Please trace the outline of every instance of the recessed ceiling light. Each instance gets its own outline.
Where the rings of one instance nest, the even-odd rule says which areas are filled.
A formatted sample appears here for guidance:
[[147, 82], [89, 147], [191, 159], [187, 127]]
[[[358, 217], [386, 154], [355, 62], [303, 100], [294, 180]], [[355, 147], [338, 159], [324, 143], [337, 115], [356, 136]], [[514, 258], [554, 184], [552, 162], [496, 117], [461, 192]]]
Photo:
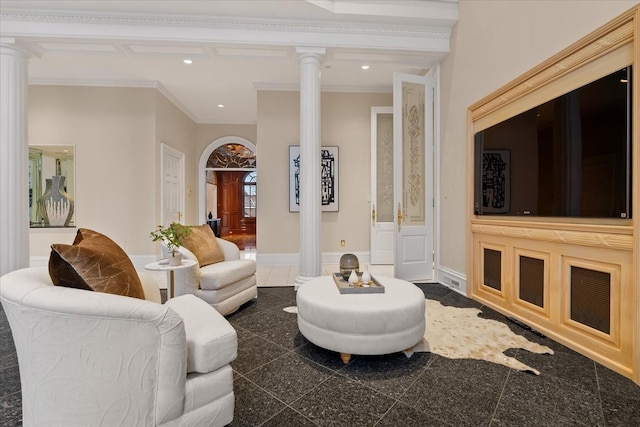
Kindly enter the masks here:
[[193, 63], [194, 62], [190, 59], [185, 59], [184, 58], [183, 63], [189, 65]]
[[368, 65], [362, 65], [361, 68], [363, 70], [367, 70], [371, 67]]
[[224, 105], [222, 104], [218, 104], [217, 107], [220, 108], [224, 108]]

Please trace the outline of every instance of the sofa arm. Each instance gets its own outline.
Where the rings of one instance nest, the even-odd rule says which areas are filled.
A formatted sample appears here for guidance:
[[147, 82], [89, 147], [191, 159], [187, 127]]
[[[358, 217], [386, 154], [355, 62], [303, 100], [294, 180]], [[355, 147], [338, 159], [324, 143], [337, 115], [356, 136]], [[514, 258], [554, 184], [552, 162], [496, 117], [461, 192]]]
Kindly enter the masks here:
[[219, 238], [216, 238], [224, 254], [225, 261], [236, 260], [240, 259], [240, 251], [237, 245], [232, 242]]
[[237, 356], [237, 334], [235, 330], [227, 320], [206, 302], [193, 295], [185, 295], [168, 300], [165, 304], [177, 313], [183, 320], [185, 329], [187, 346], [187, 372], [209, 373], [216, 370], [232, 362]]

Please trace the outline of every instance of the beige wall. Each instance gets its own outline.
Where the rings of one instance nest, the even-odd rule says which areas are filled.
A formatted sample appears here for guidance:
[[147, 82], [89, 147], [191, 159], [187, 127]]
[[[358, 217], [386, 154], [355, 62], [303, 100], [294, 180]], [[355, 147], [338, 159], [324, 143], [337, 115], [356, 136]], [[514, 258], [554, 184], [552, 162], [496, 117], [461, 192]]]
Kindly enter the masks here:
[[[154, 89], [76, 87], [54, 86], [29, 86], [29, 143], [37, 145], [75, 145], [75, 175], [76, 179], [75, 198], [75, 222], [78, 227], [90, 228], [105, 233], [131, 254], [148, 253], [152, 248], [147, 235], [155, 224], [156, 196], [154, 191], [156, 176], [156, 162], [153, 156], [155, 139]], [[32, 257], [48, 257], [51, 243], [72, 243], [76, 230], [32, 229], [30, 235], [30, 252]]]
[[[184, 223], [193, 224], [197, 223], [197, 203], [198, 199], [197, 188], [197, 179], [198, 155], [194, 145], [196, 130], [196, 124], [161, 93], [156, 92], [156, 130], [155, 165], [161, 165], [161, 142], [185, 154], [185, 202]], [[158, 207], [155, 220], [158, 225], [161, 221], [160, 190], [161, 174], [159, 166], [156, 170], [155, 180], [157, 184], [155, 193], [158, 201]]]
[[[323, 212], [322, 217], [322, 251], [332, 253], [350, 251], [356, 252], [369, 251], [370, 135], [370, 110], [372, 106], [392, 106], [392, 94], [341, 93], [323, 92], [321, 96], [321, 137], [322, 145], [339, 147], [339, 212]], [[299, 248], [299, 213], [289, 213], [288, 145], [298, 145], [300, 137], [299, 92], [258, 91], [257, 138], [259, 145], [258, 172], [258, 203], [257, 244], [259, 254], [297, 253]], [[340, 240], [346, 240], [346, 248], [340, 248]]]
[[211, 143], [220, 138], [230, 136], [234, 136], [241, 137], [248, 140], [257, 145], [257, 126], [254, 124], [196, 124], [196, 151], [198, 159], [196, 160], [199, 162], [200, 157], [203, 152]]
[[441, 150], [440, 178], [441, 188], [440, 211], [440, 262], [442, 266], [462, 274], [466, 272], [465, 257], [467, 208], [466, 204], [467, 176], [459, 172], [466, 167], [467, 143], [467, 110], [469, 106], [522, 74], [638, 3], [637, 1], [579, 1], [575, 0], [537, 1], [501, 1], [459, 0], [459, 19], [452, 36], [451, 52], [441, 64]]
[[[48, 86], [29, 86], [29, 143], [37, 145], [75, 145], [75, 226], [96, 229], [116, 241], [130, 256], [155, 256], [156, 246], [149, 238], [149, 233], [160, 222], [160, 143], [163, 142], [184, 153], [186, 164], [186, 217], [195, 219], [196, 185], [196, 156], [193, 142], [195, 138], [195, 124], [168, 100], [155, 89]], [[72, 243], [76, 229], [32, 229], [30, 235], [30, 255], [34, 258], [48, 257], [51, 243]]]

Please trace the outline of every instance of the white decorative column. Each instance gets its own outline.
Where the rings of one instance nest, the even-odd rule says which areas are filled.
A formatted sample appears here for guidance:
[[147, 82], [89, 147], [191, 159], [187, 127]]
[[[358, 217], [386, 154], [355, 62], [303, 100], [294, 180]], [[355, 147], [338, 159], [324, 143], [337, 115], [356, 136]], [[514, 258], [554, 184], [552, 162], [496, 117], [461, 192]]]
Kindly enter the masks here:
[[307, 281], [320, 276], [322, 272], [321, 227], [321, 176], [320, 165], [321, 161], [320, 122], [320, 61], [325, 52], [325, 48], [297, 48], [296, 51], [299, 56], [300, 70], [300, 219], [299, 274], [295, 281], [295, 289]]
[[29, 218], [28, 195], [28, 151], [27, 126], [28, 53], [16, 45], [16, 39], [9, 37], [0, 37], [0, 189], [0, 275], [29, 266]]

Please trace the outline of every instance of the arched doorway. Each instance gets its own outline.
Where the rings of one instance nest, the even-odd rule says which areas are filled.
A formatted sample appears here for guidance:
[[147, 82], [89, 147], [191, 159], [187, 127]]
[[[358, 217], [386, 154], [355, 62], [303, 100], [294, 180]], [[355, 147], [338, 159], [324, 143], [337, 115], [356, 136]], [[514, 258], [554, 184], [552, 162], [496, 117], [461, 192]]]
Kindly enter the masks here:
[[200, 158], [199, 173], [199, 193], [201, 223], [209, 222], [218, 236], [236, 243], [240, 249], [250, 249], [256, 247], [257, 184], [256, 161], [256, 149], [254, 144], [244, 138], [232, 136], [228, 136], [214, 141], [206, 148]]

